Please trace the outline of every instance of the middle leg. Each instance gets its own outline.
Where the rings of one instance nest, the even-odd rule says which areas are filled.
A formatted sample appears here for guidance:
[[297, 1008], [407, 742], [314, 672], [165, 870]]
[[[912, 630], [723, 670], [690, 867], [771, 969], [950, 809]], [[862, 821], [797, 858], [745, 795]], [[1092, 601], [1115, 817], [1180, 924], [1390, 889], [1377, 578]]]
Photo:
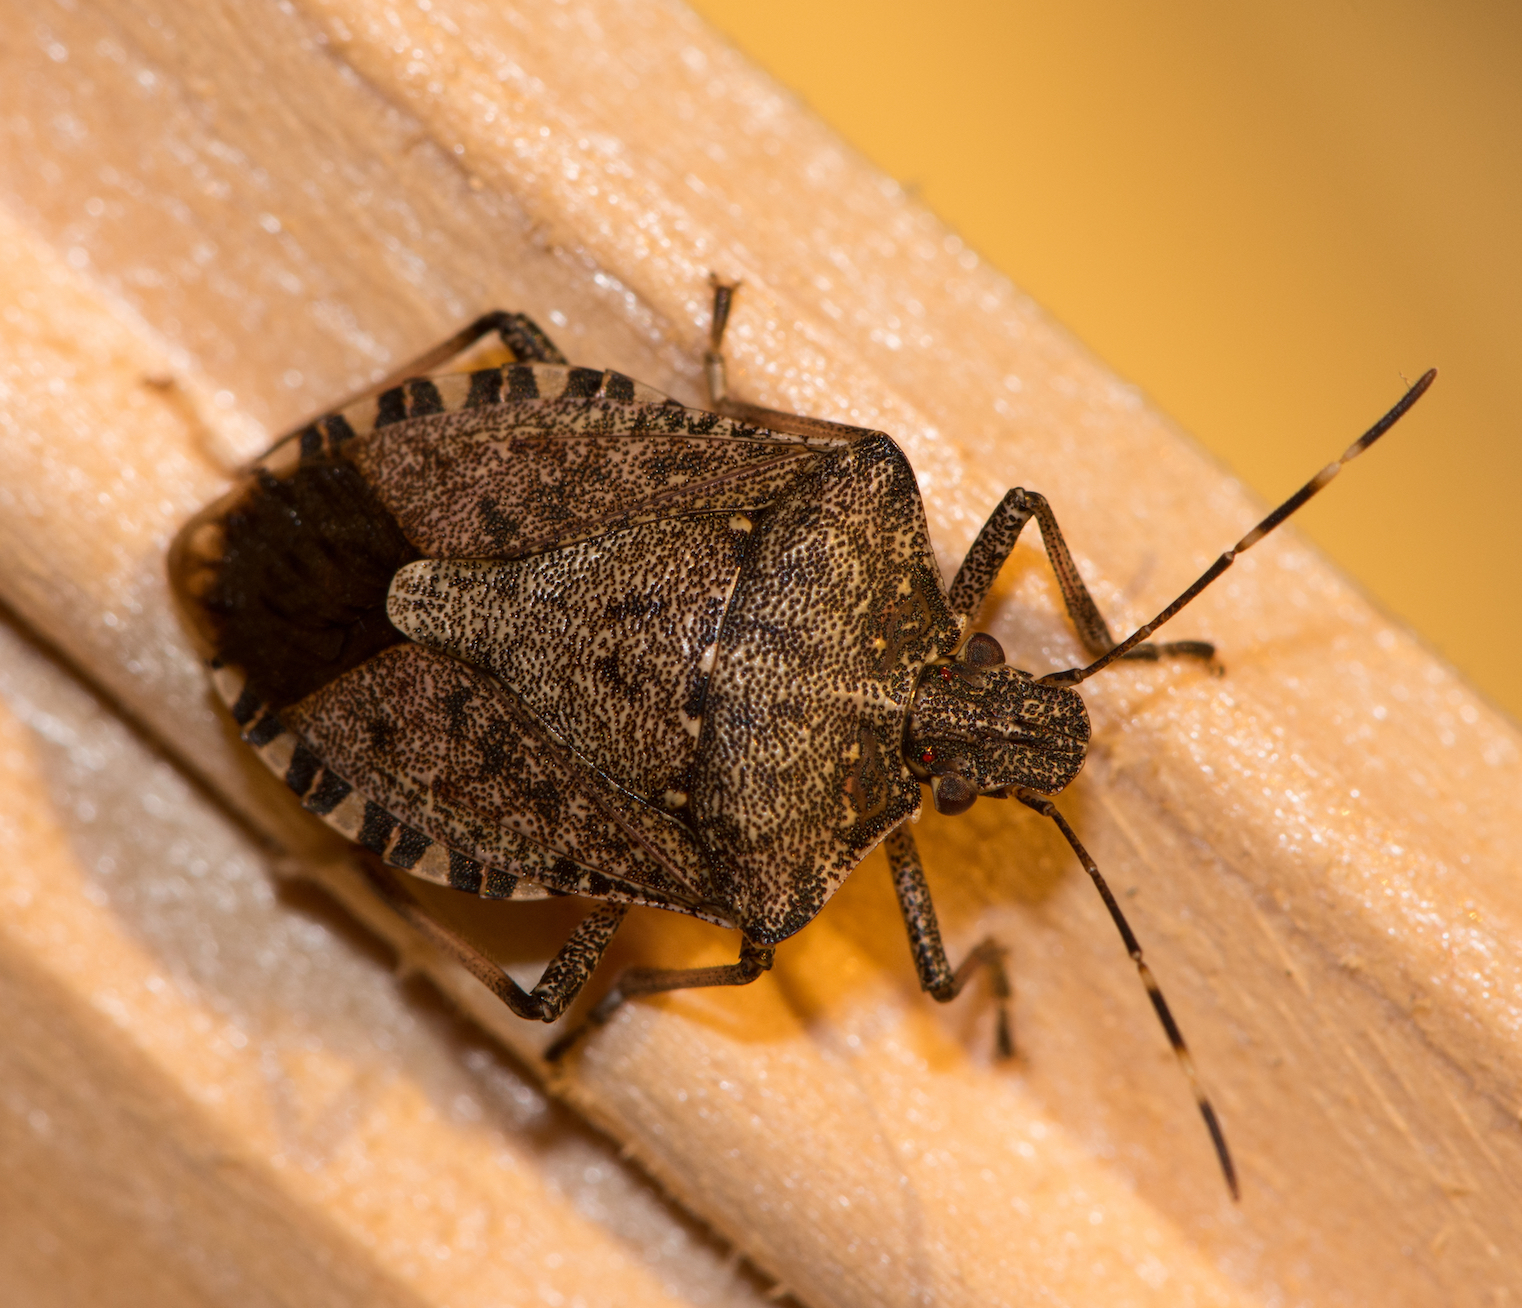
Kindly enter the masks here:
[[948, 1002], [956, 997], [979, 967], [987, 970], [991, 992], [997, 1004], [997, 1050], [1000, 1057], [1012, 1058], [1014, 1050], [1009, 1010], [1012, 993], [1004, 963], [1005, 949], [990, 937], [978, 943], [957, 968], [952, 968], [942, 943], [938, 922], [918, 851], [910, 834], [902, 824], [887, 837], [886, 850], [900, 907], [904, 917], [921, 987], [939, 1002]]
[[750, 984], [773, 965], [775, 948], [756, 945], [745, 939], [738, 960], [735, 964], [685, 969], [631, 968], [620, 974], [611, 990], [595, 1005], [581, 1024], [553, 1043], [545, 1053], [546, 1061], [556, 1062], [592, 1028], [604, 1025], [627, 1000], [639, 996], [683, 989]]

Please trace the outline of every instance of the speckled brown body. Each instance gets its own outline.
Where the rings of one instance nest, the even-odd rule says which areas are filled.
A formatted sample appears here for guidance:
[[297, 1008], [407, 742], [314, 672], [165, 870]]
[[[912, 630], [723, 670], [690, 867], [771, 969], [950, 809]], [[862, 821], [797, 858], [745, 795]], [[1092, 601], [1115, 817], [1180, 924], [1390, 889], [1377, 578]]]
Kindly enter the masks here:
[[795, 436], [684, 407], [619, 375], [539, 362], [413, 381], [319, 420], [286, 440], [180, 534], [171, 560], [174, 580], [245, 737], [311, 808], [349, 836], [410, 873], [495, 897], [562, 893], [661, 906], [740, 928], [753, 943], [770, 946], [806, 925], [865, 853], [920, 807], [920, 781], [903, 760], [905, 728], [923, 668], [955, 653], [966, 620], [951, 612], [934, 560], [913, 471], [888, 436], [841, 427]]

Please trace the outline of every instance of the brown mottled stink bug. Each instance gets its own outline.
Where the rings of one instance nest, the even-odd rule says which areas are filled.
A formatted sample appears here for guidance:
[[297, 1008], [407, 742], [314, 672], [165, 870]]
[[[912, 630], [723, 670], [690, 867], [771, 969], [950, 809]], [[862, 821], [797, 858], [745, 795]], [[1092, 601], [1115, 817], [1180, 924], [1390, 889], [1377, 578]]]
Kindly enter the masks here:
[[[1081, 579], [1044, 497], [1012, 489], [979, 534], [948, 591], [939, 575], [913, 470], [887, 434], [738, 403], [727, 396], [721, 344], [734, 288], [717, 284], [706, 369], [711, 411], [691, 409], [618, 373], [571, 366], [527, 317], [494, 312], [365, 396], [287, 436], [179, 534], [170, 554], [171, 577], [242, 736], [315, 814], [377, 856], [371, 875], [391, 906], [459, 958], [521, 1017], [554, 1021], [581, 991], [631, 903], [675, 910], [743, 933], [740, 960], [723, 968], [625, 971], [588, 1019], [600, 1024], [628, 997], [693, 986], [747, 984], [771, 966], [776, 945], [806, 925], [866, 854], [884, 839], [922, 988], [946, 1002], [982, 967], [1000, 1004], [1000, 1048], [1010, 1050], [1002, 950], [986, 939], [955, 969], [947, 957], [908, 825], [927, 782], [941, 813], [963, 812], [980, 795], [1011, 796], [1054, 820], [1100, 891], [1185, 1070], [1194, 1079], [1182, 1037], [1098, 868], [1050, 800], [1079, 774], [1091, 729], [1076, 684], [1119, 658], [1213, 654], [1209, 644], [1144, 645], [1146, 638], [1390, 427], [1432, 381], [1430, 372], [1368, 434], [1249, 533], [1154, 620], [1117, 644]], [[573, 894], [598, 901], [531, 991], [429, 918], [382, 864], [489, 899]], [[1006, 665], [997, 641], [966, 629], [1029, 518], [1035, 517], [1069, 613], [1093, 663], [1039, 678]], [[514, 362], [469, 373], [434, 372], [494, 331]], [[1236, 1178], [1214, 1111], [1194, 1087], [1232, 1193]]]

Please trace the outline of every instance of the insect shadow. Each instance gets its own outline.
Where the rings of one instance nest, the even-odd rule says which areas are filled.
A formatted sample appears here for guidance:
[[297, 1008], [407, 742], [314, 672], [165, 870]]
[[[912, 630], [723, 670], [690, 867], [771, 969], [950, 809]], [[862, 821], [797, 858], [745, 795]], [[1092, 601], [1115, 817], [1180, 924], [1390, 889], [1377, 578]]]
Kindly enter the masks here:
[[[632, 906], [655, 907], [741, 932], [738, 961], [694, 968], [631, 966], [546, 1057], [559, 1058], [634, 997], [682, 989], [749, 984], [773, 966], [777, 946], [813, 920], [866, 855], [882, 844], [921, 989], [945, 1003], [981, 974], [994, 997], [999, 1051], [1013, 1054], [1004, 946], [987, 937], [952, 965], [910, 827], [928, 790], [939, 814], [964, 814], [980, 797], [1013, 800], [1049, 820], [1098, 889], [1196, 1098], [1233, 1196], [1239, 1187], [1224, 1135], [1172, 1015], [1120, 905], [1066, 813], [1054, 803], [1083, 769], [1092, 731], [1078, 685], [1121, 659], [1214, 658], [1210, 644], [1149, 637], [1388, 430], [1432, 382], [1428, 372], [1379, 423], [1238, 541], [1155, 618], [1117, 642], [1085, 584], [1044, 495], [1014, 487], [979, 531], [949, 587], [940, 576], [913, 468], [888, 434], [752, 405], [730, 396], [722, 346], [736, 288], [716, 281], [705, 369], [709, 407], [694, 410], [618, 372], [574, 366], [528, 317], [493, 312], [371, 390], [291, 433], [179, 532], [169, 554], [171, 580], [221, 696], [246, 742], [311, 812], [370, 853], [369, 878], [384, 901], [524, 1018], [558, 1021], [585, 988]], [[971, 625], [1031, 520], [1088, 663], [1039, 676], [1009, 665], [998, 641]], [[522, 984], [413, 895], [399, 874], [492, 900], [573, 896], [592, 905], [531, 987]], [[493, 333], [513, 362], [462, 373], [446, 369]]]

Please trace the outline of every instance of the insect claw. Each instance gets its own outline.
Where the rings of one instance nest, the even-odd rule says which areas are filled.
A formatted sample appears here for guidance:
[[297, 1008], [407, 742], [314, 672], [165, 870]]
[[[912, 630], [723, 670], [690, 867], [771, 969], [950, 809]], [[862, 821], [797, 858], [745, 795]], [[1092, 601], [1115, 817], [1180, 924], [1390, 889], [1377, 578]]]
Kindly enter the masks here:
[[1436, 369], [1429, 369], [1378, 422], [1348, 447], [1341, 457], [1325, 467], [1266, 516], [1231, 548], [1227, 550], [1193, 583], [1155, 617], [1085, 667], [1068, 669], [1040, 678], [1042, 684], [1065, 686], [1079, 684], [1119, 659], [1128, 657], [1151, 633], [1167, 623], [1232, 565], [1236, 558], [1268, 535], [1328, 484], [1342, 467], [1367, 449], [1396, 423], [1426, 391], [1436, 377]]
[[1001, 1002], [997, 1008], [996, 1031], [996, 1055], [1000, 1061], [1011, 1061], [1015, 1056], [1015, 1048], [1007, 1005]]
[[584, 1020], [567, 1032], [561, 1035], [544, 1050], [543, 1057], [546, 1062], [553, 1065], [559, 1063], [587, 1030], [589, 1023]]
[[577, 1025], [554, 1041], [545, 1051], [543, 1056], [547, 1062], [556, 1063], [591, 1030], [605, 1025], [628, 998], [619, 987], [615, 987], [605, 994]]

